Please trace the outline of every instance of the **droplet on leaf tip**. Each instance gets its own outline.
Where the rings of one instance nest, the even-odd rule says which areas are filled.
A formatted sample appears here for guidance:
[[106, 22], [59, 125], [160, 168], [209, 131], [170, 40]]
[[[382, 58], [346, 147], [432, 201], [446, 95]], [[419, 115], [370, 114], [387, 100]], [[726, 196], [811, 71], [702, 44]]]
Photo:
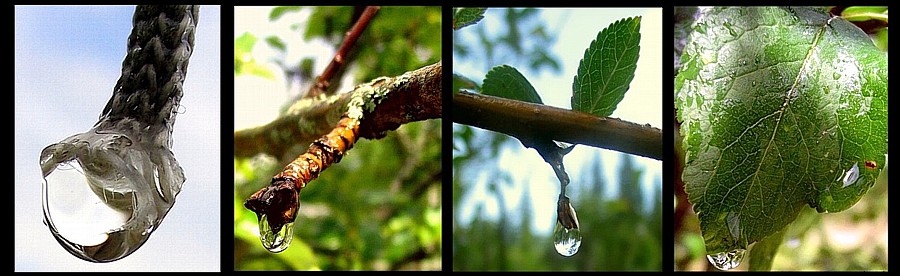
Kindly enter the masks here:
[[736, 249], [729, 252], [722, 252], [715, 254], [707, 255], [708, 260], [719, 270], [730, 270], [735, 268], [740, 265], [746, 251], [743, 249]]

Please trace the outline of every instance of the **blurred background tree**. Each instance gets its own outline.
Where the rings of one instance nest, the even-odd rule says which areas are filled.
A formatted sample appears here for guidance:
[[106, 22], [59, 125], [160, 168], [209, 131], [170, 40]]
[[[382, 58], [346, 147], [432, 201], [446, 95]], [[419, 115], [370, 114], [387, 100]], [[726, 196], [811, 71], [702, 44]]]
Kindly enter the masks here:
[[[324, 172], [300, 193], [300, 210], [295, 224], [293, 241], [288, 249], [278, 254], [271, 253], [260, 245], [256, 214], [243, 207], [243, 202], [254, 192], [270, 183], [272, 177], [306, 148], [293, 150], [280, 156], [257, 155], [249, 158], [234, 157], [234, 270], [441, 270], [441, 238], [441, 120], [430, 120], [405, 125], [378, 140], [360, 140], [342, 160]], [[331, 59], [347, 31], [360, 15], [363, 7], [238, 7], [235, 11], [235, 131], [272, 121], [294, 99], [300, 98]], [[381, 76], [395, 76], [441, 60], [441, 7], [382, 7], [347, 57], [345, 65], [329, 88], [342, 93], [356, 84]]]
[[[787, 227], [782, 243], [774, 257], [771, 270], [775, 271], [788, 270], [819, 271], [844, 270], [887, 270], [888, 236], [887, 217], [888, 204], [887, 165], [874, 186], [862, 197], [858, 203], [849, 209], [838, 213], [820, 214], [811, 208], [805, 208], [794, 222]], [[676, 132], [675, 145], [677, 162], [674, 185], [675, 195], [674, 230], [675, 252], [675, 270], [698, 270], [711, 271], [716, 270], [706, 258], [706, 249], [700, 230], [699, 220], [687, 198], [681, 177], [684, 155], [679, 134], [680, 125], [677, 121], [672, 125]], [[691, 24], [699, 14], [700, 10], [696, 7], [676, 7], [674, 16], [675, 72], [680, 68], [679, 60], [683, 49], [691, 32]], [[848, 19], [868, 33], [876, 45], [887, 51], [887, 10], [885, 6], [883, 19], [879, 17], [856, 19]], [[746, 271], [752, 261], [749, 252], [743, 262], [735, 270]], [[821, 7], [840, 17], [847, 7]]]
[[[507, 135], [453, 123], [453, 271], [498, 271], [585, 270], [631, 270], [658, 271], [662, 269], [662, 234], [661, 173], [660, 162], [617, 152], [579, 145], [565, 159], [567, 170], [572, 180], [567, 189], [572, 205], [576, 208], [583, 237], [579, 252], [571, 257], [563, 257], [555, 251], [551, 235], [556, 221], [556, 201], [559, 190], [559, 184], [549, 165], [543, 162], [535, 150], [524, 148], [519, 141]], [[480, 23], [453, 32], [454, 73], [479, 83], [489, 69], [495, 65], [508, 64], [520, 69], [535, 86], [546, 104], [571, 96], [571, 76], [562, 71], [577, 69], [557, 45], [563, 30], [576, 29], [589, 33], [584, 27], [577, 27], [576, 15], [558, 8], [549, 13], [541, 9], [499, 9], [489, 8]], [[609, 22], [635, 14], [650, 18], [646, 13], [659, 12], [655, 17], [662, 17], [659, 11], [612, 9], [594, 9], [611, 14]], [[589, 43], [559, 42], [573, 44], [576, 63]], [[553, 84], [549, 77], [564, 77], [568, 82]], [[597, 35], [593, 33], [576, 35], [589, 41]], [[540, 89], [548, 83], [559, 91]], [[608, 25], [594, 21], [598, 31]], [[590, 17], [596, 19], [600, 14], [592, 13]]]

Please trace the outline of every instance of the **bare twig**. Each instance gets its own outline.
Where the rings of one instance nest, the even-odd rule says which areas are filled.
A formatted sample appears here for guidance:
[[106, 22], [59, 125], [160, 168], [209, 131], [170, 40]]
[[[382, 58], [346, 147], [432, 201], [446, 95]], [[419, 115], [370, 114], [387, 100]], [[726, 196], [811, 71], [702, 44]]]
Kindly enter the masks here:
[[565, 142], [593, 146], [651, 158], [658, 160], [662, 160], [662, 131], [651, 126], [632, 123], [615, 118], [601, 117], [585, 113], [548, 106], [465, 92], [459, 92], [453, 94], [453, 121], [459, 123], [473, 126], [518, 137], [540, 137]]
[[305, 97], [309, 98], [317, 96], [326, 92], [330, 84], [330, 80], [340, 67], [344, 65], [344, 59], [370, 22], [380, 8], [379, 6], [368, 6], [364, 11], [360, 17], [347, 33], [344, 40], [329, 64], [320, 76], [316, 77], [316, 83], [310, 88]]

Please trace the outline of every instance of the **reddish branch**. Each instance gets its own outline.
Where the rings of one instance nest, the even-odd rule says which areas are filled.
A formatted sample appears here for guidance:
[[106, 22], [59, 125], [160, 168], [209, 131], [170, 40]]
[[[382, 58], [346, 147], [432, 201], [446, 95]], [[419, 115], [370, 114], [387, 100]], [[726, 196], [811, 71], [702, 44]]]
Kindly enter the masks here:
[[330, 80], [344, 63], [344, 58], [349, 54], [350, 50], [356, 42], [377, 12], [381, 8], [378, 6], [368, 6], [357, 21], [345, 35], [345, 39], [340, 46], [331, 61], [321, 75], [317, 77], [316, 82], [309, 90], [305, 97], [310, 98], [326, 92], [330, 84]]
[[387, 97], [373, 110], [364, 112], [362, 120], [352, 119], [344, 115], [335, 128], [312, 143], [306, 152], [285, 167], [283, 171], [273, 177], [270, 185], [261, 189], [252, 195], [245, 203], [245, 207], [255, 212], [261, 218], [264, 214], [268, 219], [269, 227], [278, 233], [282, 226], [295, 220], [298, 207], [298, 194], [308, 183], [317, 178], [319, 174], [333, 164], [339, 162], [346, 151], [350, 149], [359, 137], [372, 138], [381, 138], [386, 131], [395, 129], [404, 123], [440, 117], [442, 112], [440, 97], [442, 75], [441, 62], [415, 70], [405, 79], [393, 78], [379, 83], [376, 88], [380, 86], [394, 89], [388, 92]]
[[[346, 105], [353, 93], [345, 93], [334, 101], [324, 100], [292, 114], [283, 115], [267, 125], [256, 128], [236, 131], [234, 135], [234, 157], [251, 157], [259, 153], [263, 153], [278, 157], [296, 147], [309, 145], [308, 143], [335, 127], [339, 115], [346, 111]], [[405, 123], [429, 119], [440, 118], [442, 113], [441, 89], [442, 85], [442, 70], [441, 61], [410, 72], [408, 80], [401, 85], [393, 87], [387, 93], [387, 97], [371, 112], [364, 114], [359, 131], [362, 138], [377, 138], [387, 131], [395, 129]], [[391, 85], [396, 78], [379, 83], [379, 85]], [[304, 128], [297, 127], [301, 121]], [[337, 114], [331, 119], [329, 114]]]

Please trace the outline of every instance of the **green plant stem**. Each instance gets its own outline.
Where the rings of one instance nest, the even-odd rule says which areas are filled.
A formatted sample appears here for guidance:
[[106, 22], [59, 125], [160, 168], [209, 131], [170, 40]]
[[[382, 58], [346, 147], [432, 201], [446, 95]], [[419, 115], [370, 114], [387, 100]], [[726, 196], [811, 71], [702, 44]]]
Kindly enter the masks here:
[[547, 139], [608, 149], [660, 160], [662, 159], [662, 133], [660, 129], [647, 125], [642, 125], [615, 118], [597, 116], [586, 113], [548, 106], [465, 92], [459, 92], [453, 94], [453, 122], [460, 123], [514, 136], [540, 136]]

